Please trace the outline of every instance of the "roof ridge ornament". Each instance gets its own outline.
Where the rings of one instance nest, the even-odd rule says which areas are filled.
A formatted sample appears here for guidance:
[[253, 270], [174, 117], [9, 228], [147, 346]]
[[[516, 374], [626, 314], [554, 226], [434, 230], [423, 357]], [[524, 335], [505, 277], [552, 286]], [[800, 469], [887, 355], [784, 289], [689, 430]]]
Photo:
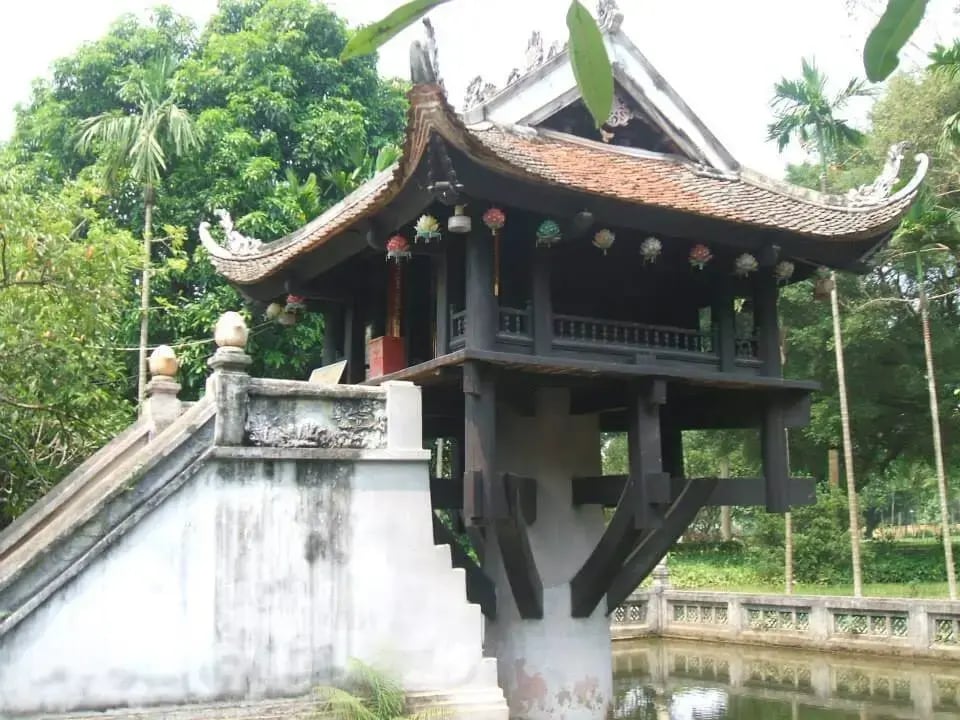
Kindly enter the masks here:
[[463, 107], [464, 112], [476, 106], [483, 104], [492, 98], [498, 91], [497, 86], [489, 82], [485, 82], [481, 75], [476, 75], [466, 88]]
[[905, 140], [892, 145], [888, 150], [884, 167], [873, 183], [862, 185], [847, 192], [846, 199], [852, 205], [873, 205], [881, 202], [889, 197], [895, 184], [897, 183], [904, 154], [910, 143]]
[[411, 80], [414, 85], [424, 84], [437, 85], [444, 89], [444, 84], [439, 72], [438, 49], [435, 31], [428, 17], [422, 20], [425, 29], [426, 39], [425, 45], [418, 40], [413, 42], [410, 49], [410, 62]]
[[619, 9], [618, 3], [614, 0], [598, 0], [597, 7], [597, 21], [601, 29], [610, 32], [618, 32], [621, 26], [624, 18], [623, 14]]
[[[222, 245], [234, 256], [243, 256], [255, 254], [259, 252], [263, 244], [261, 240], [243, 235], [235, 229], [230, 213], [223, 209], [217, 209], [213, 212], [219, 219], [219, 223], [224, 232], [225, 241]], [[198, 227], [198, 232], [204, 244], [221, 246], [212, 236], [210, 232], [210, 224], [204, 220]]]

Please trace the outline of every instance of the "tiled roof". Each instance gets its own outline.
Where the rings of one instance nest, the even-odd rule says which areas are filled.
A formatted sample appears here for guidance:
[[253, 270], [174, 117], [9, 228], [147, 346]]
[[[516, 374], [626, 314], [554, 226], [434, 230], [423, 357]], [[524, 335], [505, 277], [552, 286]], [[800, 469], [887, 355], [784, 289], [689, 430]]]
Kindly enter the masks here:
[[881, 236], [895, 226], [915, 198], [927, 161], [920, 155], [918, 173], [900, 192], [870, 204], [854, 203], [842, 197], [829, 196], [774, 181], [749, 171], [726, 175], [672, 157], [607, 145], [555, 132], [522, 128], [505, 128], [487, 123], [466, 127], [447, 102], [440, 87], [418, 85], [411, 90], [407, 133], [400, 161], [365, 184], [309, 224], [282, 239], [262, 245], [255, 253], [238, 256], [204, 239], [215, 267], [232, 282], [251, 285], [271, 276], [306, 253], [381, 210], [399, 193], [419, 165], [431, 133], [437, 133], [477, 162], [500, 174], [638, 205], [664, 208], [753, 227], [777, 229], [826, 240], [862, 239]]

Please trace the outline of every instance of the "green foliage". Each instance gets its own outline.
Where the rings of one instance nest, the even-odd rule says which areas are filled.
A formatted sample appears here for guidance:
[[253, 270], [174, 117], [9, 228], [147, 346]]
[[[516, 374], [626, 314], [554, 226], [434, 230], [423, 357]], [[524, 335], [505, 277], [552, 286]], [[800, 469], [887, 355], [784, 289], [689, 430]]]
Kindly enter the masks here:
[[317, 691], [319, 700], [318, 715], [325, 717], [331, 716], [336, 720], [412, 720], [425, 717], [421, 714], [415, 714], [410, 711], [402, 686], [389, 676], [366, 664], [353, 659], [343, 683], [337, 686], [320, 687]]
[[136, 245], [131, 235], [97, 214], [95, 207], [100, 191], [86, 176], [56, 190], [33, 192], [33, 180], [23, 171], [0, 166], [0, 446], [0, 527], [5, 525], [132, 418], [132, 408], [123, 398], [129, 385], [122, 354], [113, 347], [125, 305], [130, 301], [130, 276]]
[[[213, 271], [194, 230], [218, 208], [229, 209], [240, 232], [267, 240], [278, 238], [308, 222], [366, 178], [382, 161], [388, 164], [407, 111], [401, 85], [379, 79], [374, 56], [339, 62], [348, 34], [345, 23], [325, 6], [313, 0], [224, 0], [201, 34], [189, 21], [166, 10], [157, 11], [147, 24], [126, 16], [113, 25], [106, 36], [56, 63], [53, 79], [37, 83], [32, 101], [18, 110], [16, 129], [8, 150], [40, 182], [74, 177], [91, 159], [72, 147], [86, 117], [115, 117], [132, 109], [120, 96], [128, 79], [143, 73], [151, 58], [172, 57], [180, 63], [170, 81], [171, 101], [194, 118], [200, 147], [180, 160], [165, 157], [167, 173], [156, 194], [155, 223], [167, 236], [154, 243], [150, 341], [175, 345], [183, 360], [184, 398], [192, 399], [202, 392], [212, 326], [222, 311], [243, 309], [255, 329], [250, 349], [257, 363], [252, 372], [303, 379], [321, 361], [322, 319], [310, 314], [293, 328], [262, 325], [262, 308], [249, 305]], [[97, 202], [97, 210], [136, 233], [144, 225], [142, 197], [132, 184], [120, 183]], [[136, 345], [137, 322], [133, 297], [116, 344]], [[106, 175], [107, 158], [98, 163], [97, 172]]]
[[887, 7], [868, 37], [864, 47], [864, 65], [868, 79], [873, 82], [879, 82], [889, 77], [899, 64], [898, 54], [916, 30], [925, 13], [928, 0], [888, 0]]
[[598, 128], [606, 122], [610, 114], [614, 97], [614, 85], [612, 68], [600, 30], [595, 19], [578, 0], [572, 0], [565, 20], [569, 31], [569, 52], [571, 65], [585, 105], [593, 117]]
[[[851, 572], [850, 545], [846, 522], [848, 518], [846, 498], [839, 490], [820, 487], [816, 504], [793, 509], [792, 516], [794, 527], [798, 529], [793, 535], [794, 577], [798, 582], [820, 584], [840, 583], [848, 580]], [[760, 575], [771, 581], [783, 577], [784, 539], [784, 520], [782, 516], [759, 512], [754, 515], [754, 527], [749, 544], [750, 556]], [[865, 552], [864, 566], [869, 566], [869, 561]]]

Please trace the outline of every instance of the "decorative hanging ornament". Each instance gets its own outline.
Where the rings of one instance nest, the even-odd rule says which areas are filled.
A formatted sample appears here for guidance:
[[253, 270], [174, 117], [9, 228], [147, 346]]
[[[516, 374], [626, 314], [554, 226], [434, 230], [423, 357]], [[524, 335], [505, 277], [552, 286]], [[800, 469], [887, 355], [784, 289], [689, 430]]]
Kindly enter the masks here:
[[279, 314], [276, 320], [279, 325], [287, 327], [295, 325], [297, 321], [297, 313], [285, 310]]
[[417, 242], [422, 241], [429, 243], [433, 240], [439, 240], [441, 236], [440, 228], [438, 220], [434, 217], [428, 214], [424, 214], [418, 220], [415, 226], [415, 239]]
[[552, 247], [557, 244], [562, 240], [562, 236], [560, 228], [557, 222], [551, 219], [547, 219], [540, 223], [536, 233], [537, 239], [535, 244], [539, 247]]
[[793, 276], [795, 269], [794, 263], [785, 260], [780, 262], [775, 266], [774, 271], [775, 276], [779, 282], [786, 283]]
[[397, 234], [391, 237], [386, 244], [386, 259], [393, 260], [398, 263], [404, 260], [410, 260], [411, 254], [409, 243], [402, 235]]
[[647, 238], [640, 244], [640, 252], [645, 264], [655, 262], [662, 253], [662, 242], [657, 238], [652, 236]]
[[454, 212], [448, 219], [448, 231], [459, 234], [465, 234], [470, 232], [472, 228], [472, 224], [470, 216], [465, 213], [465, 205], [456, 205]]
[[500, 288], [500, 267], [501, 263], [500, 256], [501, 251], [500, 244], [500, 231], [504, 227], [506, 220], [505, 213], [500, 209], [496, 207], [490, 207], [484, 213], [482, 217], [482, 221], [490, 230], [494, 239], [494, 295], [498, 297]]
[[491, 207], [484, 212], [482, 217], [482, 221], [490, 230], [494, 237], [504, 227], [506, 220], [505, 213], [500, 209], [496, 207]]
[[700, 271], [713, 259], [713, 255], [707, 246], [703, 244], [696, 244], [690, 251], [688, 259], [691, 265]]
[[817, 270], [813, 291], [814, 298], [821, 301], [829, 299], [835, 287], [835, 281], [831, 272], [826, 267], [822, 267]]
[[597, 248], [602, 250], [604, 255], [606, 255], [608, 250], [615, 243], [615, 234], [610, 229], [600, 229], [595, 235], [592, 244]]
[[277, 302], [273, 302], [268, 305], [265, 312], [265, 318], [270, 321], [276, 320], [285, 310], [285, 306]]
[[745, 277], [758, 269], [759, 265], [755, 257], [749, 253], [743, 253], [736, 258], [734, 265], [734, 272], [739, 277]]
[[284, 311], [290, 313], [300, 313], [306, 310], [306, 299], [302, 296], [289, 294], [286, 299], [286, 303]]

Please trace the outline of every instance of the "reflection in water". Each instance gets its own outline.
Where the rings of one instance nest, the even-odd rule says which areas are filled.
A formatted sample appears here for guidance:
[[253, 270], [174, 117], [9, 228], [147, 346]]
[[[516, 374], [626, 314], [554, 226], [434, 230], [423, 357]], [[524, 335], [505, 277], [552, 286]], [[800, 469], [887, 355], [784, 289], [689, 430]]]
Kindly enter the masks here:
[[870, 720], [929, 718], [940, 720], [960, 720], [960, 663], [923, 663], [913, 660], [877, 659], [869, 657], [679, 641], [648, 640], [614, 644], [614, 717], [623, 720]]

